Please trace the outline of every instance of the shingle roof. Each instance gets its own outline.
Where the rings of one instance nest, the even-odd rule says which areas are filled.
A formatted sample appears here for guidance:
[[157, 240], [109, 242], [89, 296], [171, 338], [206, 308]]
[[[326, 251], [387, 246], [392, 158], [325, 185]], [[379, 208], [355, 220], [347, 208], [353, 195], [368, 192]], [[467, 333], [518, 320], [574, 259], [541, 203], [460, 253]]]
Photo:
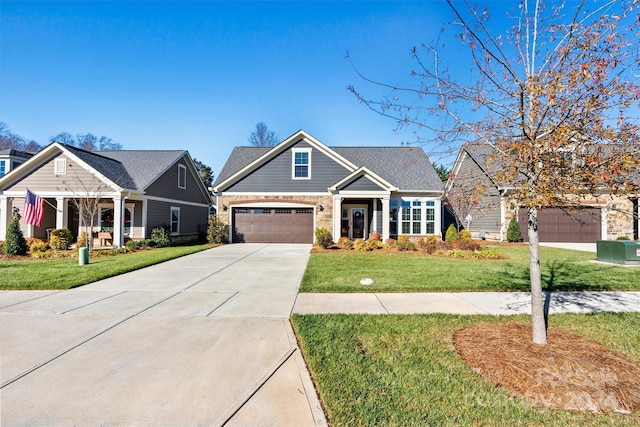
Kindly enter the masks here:
[[65, 145], [65, 148], [122, 188], [140, 191], [144, 190], [181, 157], [187, 153], [183, 150], [122, 150], [89, 152], [72, 146]]
[[[421, 148], [409, 147], [328, 147], [333, 151], [360, 167], [364, 166], [402, 191], [439, 191], [443, 189], [443, 184], [426, 154]], [[243, 146], [234, 148], [218, 177], [214, 186], [224, 181], [249, 164], [268, 152], [273, 147], [253, 147]], [[336, 181], [345, 177], [336, 177]]]
[[135, 184], [135, 189], [140, 190], [144, 190], [158, 178], [163, 173], [180, 158], [188, 153], [183, 150], [116, 150], [112, 151], [98, 151], [96, 153], [117, 161], [122, 164]]

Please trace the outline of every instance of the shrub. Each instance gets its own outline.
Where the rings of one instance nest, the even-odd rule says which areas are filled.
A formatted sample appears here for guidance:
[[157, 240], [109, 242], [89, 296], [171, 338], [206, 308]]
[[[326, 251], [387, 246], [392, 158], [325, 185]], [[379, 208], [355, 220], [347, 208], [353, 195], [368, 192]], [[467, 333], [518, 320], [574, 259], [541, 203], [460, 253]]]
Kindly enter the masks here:
[[32, 251], [31, 253], [31, 257], [34, 258], [38, 259], [43, 258], [48, 258], [52, 257], [52, 253], [50, 250], [46, 250], [44, 251]]
[[70, 230], [66, 229], [56, 229], [51, 232], [50, 236], [50, 240], [49, 244], [52, 249], [57, 250], [66, 250], [70, 247], [73, 242], [73, 236]]
[[171, 243], [170, 233], [170, 229], [169, 225], [163, 224], [165, 225], [160, 225], [153, 228], [151, 234], [151, 238], [155, 243], [157, 247], [168, 247]]
[[349, 250], [353, 249], [354, 245], [354, 243], [347, 237], [342, 237], [338, 240], [337, 244], [340, 248], [345, 250]]
[[357, 251], [372, 251], [381, 247], [382, 244], [379, 240], [372, 238], [365, 240], [361, 239], [357, 239], [354, 243], [354, 249]]
[[228, 225], [225, 224], [221, 221], [214, 215], [210, 215], [208, 220], [207, 237], [207, 242], [214, 244], [224, 244], [228, 243], [229, 231]]
[[401, 234], [396, 242], [395, 247], [400, 251], [414, 251], [416, 247], [414, 242], [410, 240], [408, 236], [402, 235]]
[[76, 244], [76, 248], [87, 247], [89, 246], [89, 241], [87, 237], [87, 233], [84, 231], [79, 234]]
[[436, 250], [439, 240], [438, 236], [431, 235], [433, 236], [423, 237], [419, 238], [417, 242], [417, 247], [426, 253], [431, 254]]
[[472, 240], [471, 236], [471, 232], [468, 230], [461, 230], [459, 233], [458, 238], [459, 240], [464, 241], [470, 241]]
[[481, 246], [477, 243], [470, 239], [468, 240], [460, 240], [456, 241], [458, 250], [459, 249], [469, 251], [479, 251], [481, 250]]
[[388, 247], [393, 248], [395, 247], [397, 242], [396, 239], [389, 238], [388, 240], [387, 238], [386, 244]]
[[458, 232], [456, 228], [453, 224], [449, 224], [451, 225], [446, 229], [445, 240], [448, 244], [449, 243], [453, 241], [458, 240]]
[[523, 240], [520, 230], [519, 224], [515, 216], [510, 219], [507, 231], [507, 242], [519, 242]]
[[144, 242], [144, 246], [147, 247], [156, 247], [156, 245], [157, 245], [155, 241], [151, 239], [145, 239]]
[[333, 240], [331, 234], [327, 229], [323, 227], [324, 228], [316, 228], [315, 233], [316, 240], [316, 244], [326, 249], [327, 248], [333, 243]]
[[140, 240], [130, 240], [125, 243], [125, 248], [126, 246], [127, 250], [131, 252], [139, 249], [144, 247], [145, 245], [144, 241]]
[[626, 240], [626, 241], [630, 240], [630, 238], [626, 236], [619, 236], [615, 239], [618, 240]]
[[19, 217], [15, 217], [7, 227], [6, 236], [3, 248], [4, 253], [7, 255], [25, 255], [27, 252], [28, 246], [23, 234], [20, 228], [19, 221]]
[[50, 246], [45, 242], [39, 239], [31, 239], [33, 240], [29, 246], [29, 251], [31, 252], [31, 256], [34, 257], [36, 253], [40, 253], [47, 252], [50, 248]]

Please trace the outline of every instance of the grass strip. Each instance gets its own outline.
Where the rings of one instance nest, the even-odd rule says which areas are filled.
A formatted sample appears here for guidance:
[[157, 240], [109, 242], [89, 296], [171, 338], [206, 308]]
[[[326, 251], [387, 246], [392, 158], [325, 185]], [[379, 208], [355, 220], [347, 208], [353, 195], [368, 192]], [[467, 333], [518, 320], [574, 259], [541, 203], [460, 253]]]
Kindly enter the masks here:
[[[293, 315], [292, 322], [303, 353], [332, 426], [493, 426], [497, 425], [556, 426], [576, 425], [587, 426], [640, 426], [640, 412], [633, 415], [576, 413], [537, 407], [512, 394], [485, 381], [464, 363], [453, 347], [452, 338], [456, 330], [478, 323], [529, 321], [529, 316], [458, 316], [433, 314], [404, 316], [346, 315]], [[564, 314], [550, 316], [550, 327], [569, 331], [595, 340], [638, 361], [640, 357], [640, 313], [599, 313], [595, 314]]]
[[49, 259], [35, 259], [0, 261], [0, 290], [46, 290], [67, 289], [87, 284], [92, 282], [124, 273], [211, 248], [211, 245], [186, 245], [172, 247], [158, 248], [111, 256], [90, 257], [88, 265], [80, 266], [77, 258]]
[[[455, 292], [478, 291], [526, 291], [530, 290], [529, 273], [529, 254], [527, 245], [487, 246], [509, 257], [502, 260], [483, 260], [437, 257], [414, 252], [386, 253], [380, 252], [324, 252], [312, 254], [301, 284], [300, 292]], [[545, 290], [562, 291], [603, 291], [640, 290], [640, 268], [632, 268], [593, 262], [595, 254], [587, 252], [541, 247], [542, 282]], [[374, 285], [362, 286], [359, 281], [364, 278], [373, 278]]]

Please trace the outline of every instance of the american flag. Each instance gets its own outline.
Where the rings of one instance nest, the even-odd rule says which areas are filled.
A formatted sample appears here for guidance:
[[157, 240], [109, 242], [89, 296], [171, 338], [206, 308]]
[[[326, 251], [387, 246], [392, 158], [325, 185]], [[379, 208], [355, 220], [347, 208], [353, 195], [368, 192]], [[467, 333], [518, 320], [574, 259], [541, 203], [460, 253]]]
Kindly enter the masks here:
[[40, 226], [44, 213], [43, 208], [43, 199], [37, 196], [33, 193], [27, 190], [24, 206], [24, 212], [23, 223], [35, 225], [36, 227]]

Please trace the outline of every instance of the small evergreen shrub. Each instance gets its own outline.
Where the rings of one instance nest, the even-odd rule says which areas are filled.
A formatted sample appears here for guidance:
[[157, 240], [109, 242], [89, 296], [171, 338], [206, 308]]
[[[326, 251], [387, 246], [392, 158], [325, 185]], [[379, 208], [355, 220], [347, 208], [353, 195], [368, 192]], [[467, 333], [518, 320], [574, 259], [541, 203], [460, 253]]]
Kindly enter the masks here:
[[345, 250], [349, 250], [353, 249], [354, 245], [354, 243], [347, 237], [342, 237], [338, 240], [337, 244], [340, 248]]
[[413, 251], [417, 248], [414, 242], [410, 240], [408, 236], [402, 235], [401, 234], [396, 242], [395, 247], [400, 251]]
[[169, 225], [163, 224], [165, 225], [160, 225], [153, 228], [151, 234], [151, 240], [155, 241], [156, 247], [160, 248], [169, 246], [171, 244], [170, 229]]
[[157, 245], [155, 241], [151, 239], [145, 239], [144, 242], [144, 246], [147, 247], [156, 247], [156, 245]]
[[320, 246], [325, 249], [329, 247], [333, 242], [333, 240], [331, 234], [327, 229], [323, 227], [324, 228], [316, 228], [315, 232], [316, 242], [317, 245]]
[[128, 251], [132, 252], [136, 250], [140, 249], [144, 247], [144, 241], [138, 240], [130, 240], [125, 243], [125, 247], [126, 247]]
[[458, 240], [458, 232], [456, 228], [452, 223], [447, 229], [445, 235], [445, 240], [447, 243], [451, 243], [453, 241]]
[[520, 230], [519, 224], [516, 218], [517, 217], [512, 217], [509, 223], [507, 231], [507, 241], [510, 242], [519, 242], [523, 240], [522, 237]]
[[73, 236], [70, 230], [66, 229], [56, 229], [51, 232], [50, 236], [50, 240], [49, 244], [52, 249], [57, 250], [68, 250], [73, 242]]
[[229, 231], [228, 225], [225, 224], [221, 221], [214, 215], [210, 215], [208, 220], [207, 239], [208, 242], [214, 244], [224, 244], [228, 243]]
[[396, 239], [389, 238], [386, 242], [387, 247], [392, 248], [396, 247], [396, 243], [397, 243]]
[[615, 239], [618, 240], [622, 240], [626, 241], [630, 240], [630, 238], [626, 236], [619, 236]]
[[465, 241], [470, 241], [472, 240], [471, 236], [471, 232], [468, 230], [461, 230], [458, 235], [458, 240]]
[[4, 243], [3, 250], [6, 255], [17, 255], [19, 256], [27, 254], [28, 245], [20, 228], [19, 221], [19, 214], [10, 223], [7, 228], [6, 235]]

